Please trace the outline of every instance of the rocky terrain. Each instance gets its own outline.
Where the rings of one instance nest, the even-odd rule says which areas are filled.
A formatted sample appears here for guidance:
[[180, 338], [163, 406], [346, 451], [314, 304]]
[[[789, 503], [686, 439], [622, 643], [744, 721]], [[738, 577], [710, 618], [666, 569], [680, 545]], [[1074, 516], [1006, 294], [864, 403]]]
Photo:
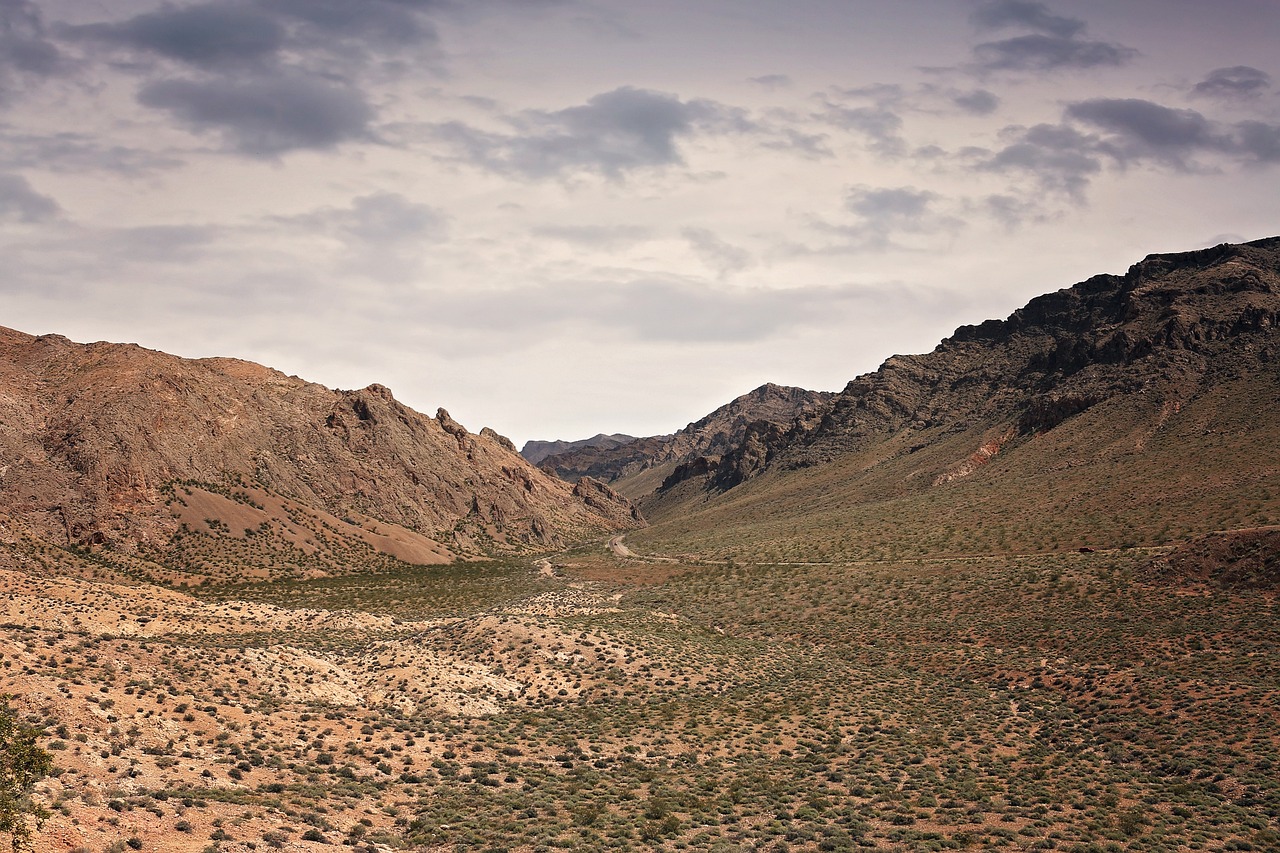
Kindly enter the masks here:
[[606, 435], [602, 433], [590, 438], [573, 441], [557, 440], [546, 441], [538, 440], [528, 440], [520, 450], [521, 456], [536, 466], [549, 456], [563, 454], [587, 448], [609, 450], [614, 450], [636, 440], [636, 437], [623, 434]]
[[0, 696], [53, 762], [32, 793], [49, 816], [35, 831], [36, 850], [63, 853], [311, 851], [695, 851], [1012, 850], [1280, 850], [1280, 638], [1276, 607], [1280, 561], [1280, 239], [1147, 259], [1122, 276], [1101, 276], [1034, 301], [1008, 319], [963, 328], [928, 355], [895, 357], [830, 400], [767, 386], [683, 431], [684, 450], [630, 475], [653, 524], [643, 528], [627, 502], [599, 480], [557, 481], [518, 457], [501, 436], [408, 411], [380, 387], [338, 393], [238, 361], [189, 362], [135, 348], [4, 333], [0, 415]]
[[762, 431], [785, 432], [798, 422], [811, 422], [827, 408], [834, 394], [767, 383], [737, 398], [671, 435], [637, 439], [616, 447], [594, 445], [548, 455], [541, 462], [542, 468], [568, 481], [587, 476], [603, 481], [633, 500], [640, 500], [654, 491], [676, 472], [677, 479], [683, 479], [689, 471], [706, 471], [718, 464], [722, 456], [750, 442]]
[[[650, 520], [676, 519], [689, 531], [715, 529], [761, 541], [780, 541], [779, 528], [818, 527], [820, 517], [801, 495], [822, 494], [817, 508], [830, 513], [834, 538], [851, 543], [857, 529], [863, 549], [892, 512], [887, 501], [909, 501], [907, 514], [892, 521], [917, 524], [921, 536], [944, 504], [956, 513], [957, 530], [982, 518], [1008, 526], [1026, 548], [1073, 537], [1086, 544], [1091, 527], [1133, 524], [1133, 517], [1160, 515], [1159, 528], [1193, 530], [1180, 514], [1190, 506], [1229, 517], [1231, 504], [1272, 500], [1263, 480], [1278, 470], [1275, 419], [1257, 416], [1275, 410], [1279, 400], [1280, 239], [1147, 258], [1122, 275], [1103, 275], [1033, 300], [1008, 318], [960, 328], [929, 354], [891, 357], [877, 371], [852, 380], [823, 414], [789, 429], [757, 428], [717, 462], [671, 480], [641, 507]], [[1015, 515], [1029, 506], [1037, 509], [1029, 524], [1017, 525]], [[675, 528], [659, 525], [669, 542]]]
[[187, 360], [134, 346], [108, 343], [77, 344], [55, 335], [36, 337], [4, 328], [0, 333], [0, 530], [9, 546], [25, 539], [136, 557], [177, 570], [217, 576], [217, 562], [266, 573], [332, 571], [359, 558], [381, 556], [408, 562], [429, 563], [496, 552], [556, 548], [588, 536], [640, 524], [628, 503], [595, 483], [568, 484], [547, 476], [519, 456], [509, 441], [487, 428], [473, 435], [441, 409], [433, 419], [400, 404], [384, 386], [338, 392], [251, 363], [230, 359]]

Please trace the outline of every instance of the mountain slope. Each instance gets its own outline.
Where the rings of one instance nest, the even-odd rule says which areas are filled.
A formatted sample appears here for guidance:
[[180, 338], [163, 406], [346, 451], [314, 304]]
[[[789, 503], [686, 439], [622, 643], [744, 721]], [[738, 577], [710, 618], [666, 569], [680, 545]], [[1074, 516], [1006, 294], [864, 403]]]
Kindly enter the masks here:
[[[194, 553], [225, 552], [230, 563], [263, 571], [340, 571], [353, 559], [374, 553], [420, 563], [450, 560], [454, 555], [548, 548], [638, 522], [625, 502], [588, 483], [572, 485], [548, 477], [518, 456], [510, 442], [488, 429], [471, 435], [442, 409], [432, 419], [403, 406], [382, 386], [339, 392], [247, 362], [230, 359], [188, 360], [130, 345], [99, 343], [80, 345], [54, 335], [36, 337], [4, 328], [0, 333], [0, 513], [9, 529], [50, 543], [143, 553], [159, 561], [189, 565]], [[259, 538], [242, 548], [264, 522]]]
[[927, 355], [891, 357], [879, 370], [852, 380], [817, 424], [780, 433], [758, 433], [697, 478], [666, 488], [642, 506], [657, 528], [635, 539], [658, 547], [727, 554], [759, 546], [780, 559], [882, 555], [886, 550], [922, 554], [1011, 549], [1034, 550], [1105, 541], [1116, 544], [1153, 543], [1210, 529], [1246, 505], [1259, 523], [1275, 518], [1280, 494], [1269, 485], [1280, 472], [1280, 346], [1280, 237], [1244, 245], [1149, 257], [1123, 276], [1103, 275], [1034, 300], [1005, 320], [963, 327]]
[[537, 465], [549, 456], [563, 454], [587, 448], [599, 448], [610, 450], [620, 447], [636, 440], [636, 437], [623, 434], [606, 435], [602, 433], [590, 438], [572, 441], [558, 440], [545, 441], [541, 440], [528, 440], [520, 451], [521, 456], [531, 463]]
[[721, 456], [741, 444], [751, 430], [771, 427], [787, 429], [799, 418], [811, 418], [825, 409], [834, 394], [766, 383], [728, 403], [671, 435], [642, 438], [617, 447], [593, 446], [550, 455], [540, 463], [543, 468], [568, 481], [586, 475], [606, 482], [635, 501], [653, 492], [683, 464], [704, 470], [717, 462]]

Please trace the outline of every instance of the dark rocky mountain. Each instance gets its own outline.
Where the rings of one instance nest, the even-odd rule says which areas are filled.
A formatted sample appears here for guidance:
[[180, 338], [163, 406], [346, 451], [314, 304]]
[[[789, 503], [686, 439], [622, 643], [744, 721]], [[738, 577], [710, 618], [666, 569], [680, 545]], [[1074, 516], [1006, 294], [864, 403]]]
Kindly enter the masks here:
[[521, 458], [509, 441], [488, 428], [472, 435], [441, 408], [434, 419], [407, 408], [379, 384], [355, 391], [336, 391], [247, 362], [223, 358], [188, 360], [135, 346], [109, 343], [78, 344], [56, 335], [35, 336], [0, 328], [0, 513], [6, 537], [27, 536], [53, 544], [141, 554], [164, 565], [211, 568], [216, 556], [241, 570], [265, 573], [336, 570], [361, 555], [382, 555], [417, 563], [449, 561], [457, 556], [551, 548], [640, 522], [627, 502], [597, 483], [568, 484], [548, 476]]
[[1175, 411], [1195, 392], [1223, 352], [1237, 346], [1265, 362], [1277, 346], [1272, 332], [1280, 323], [1280, 237], [1239, 245], [1223, 245], [1196, 252], [1150, 256], [1121, 276], [1103, 274], [1060, 291], [1036, 298], [1007, 318], [959, 328], [930, 354], [889, 357], [877, 371], [853, 379], [820, 417], [807, 419], [785, 431], [756, 426], [706, 474], [712, 488], [730, 488], [770, 465], [793, 468], [817, 465], [901, 431], [940, 428], [959, 433], [979, 424], [1008, 423], [997, 445], [1044, 432], [1110, 398], [1133, 393], [1160, 400], [1169, 412]]
[[[956, 543], [971, 541], [963, 526], [1008, 522], [1006, 541], [1037, 548], [1042, 541], [1086, 539], [1088, 525], [1133, 525], [1132, 541], [1164, 541], [1171, 531], [1213, 529], [1210, 517], [1230, 518], [1232, 503], [1249, 500], [1268, 507], [1273, 498], [1261, 480], [1276, 470], [1280, 398], [1280, 237], [1190, 252], [1149, 256], [1122, 275], [1102, 275], [1032, 300], [1007, 318], [961, 327], [929, 354], [890, 357], [877, 371], [853, 379], [824, 412], [783, 429], [757, 425], [715, 463], [688, 466], [640, 504], [647, 518], [661, 528], [638, 538], [693, 544], [696, 534], [713, 528], [742, 543], [826, 535], [834, 548], [870, 548], [872, 524], [918, 524], [922, 537], [941, 529]], [[1028, 506], [1046, 514], [1015, 523], [1011, 515]], [[894, 517], [890, 507], [913, 496]]]
[[798, 419], [812, 419], [826, 408], [835, 394], [767, 383], [739, 397], [672, 435], [641, 438], [617, 447], [598, 445], [550, 455], [542, 460], [542, 468], [565, 480], [588, 476], [611, 484], [621, 492], [636, 500], [650, 493], [675, 472], [688, 469], [705, 470], [717, 464], [721, 456], [740, 446], [758, 431], [772, 429], [783, 433]]
[[549, 456], [563, 454], [583, 449], [591, 449], [614, 450], [635, 441], [636, 437], [623, 434], [608, 435], [601, 433], [590, 438], [573, 441], [557, 440], [546, 441], [542, 440], [528, 440], [519, 452], [530, 463], [537, 465]]

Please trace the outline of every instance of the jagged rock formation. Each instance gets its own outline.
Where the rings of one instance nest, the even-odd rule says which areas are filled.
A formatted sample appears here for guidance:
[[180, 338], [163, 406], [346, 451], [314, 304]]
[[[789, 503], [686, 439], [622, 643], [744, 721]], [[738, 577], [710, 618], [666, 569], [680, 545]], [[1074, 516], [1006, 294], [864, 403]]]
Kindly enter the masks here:
[[243, 538], [240, 528], [216, 517], [229, 495], [249, 515], [238, 521], [269, 521], [263, 533], [294, 538], [301, 551], [326, 552], [321, 537], [365, 540], [376, 552], [387, 553], [374, 537], [393, 531], [406, 545], [397, 556], [419, 554], [418, 562], [450, 559], [453, 555], [547, 548], [639, 523], [629, 504], [550, 478], [515, 454], [513, 444], [488, 428], [472, 435], [441, 408], [434, 419], [405, 407], [382, 385], [339, 392], [247, 362], [223, 358], [188, 360], [135, 346], [109, 343], [77, 344], [54, 334], [39, 337], [0, 328], [0, 514], [11, 536], [20, 531], [56, 544], [168, 554], [192, 499], [212, 513], [210, 530]]
[[539, 464], [549, 456], [564, 454], [583, 449], [598, 449], [613, 450], [635, 441], [636, 437], [623, 434], [606, 435], [602, 433], [589, 438], [574, 441], [554, 440], [550, 441], [536, 440], [528, 440], [520, 452], [525, 459], [535, 465]]
[[672, 435], [641, 438], [615, 448], [596, 446], [550, 455], [542, 461], [542, 468], [566, 480], [588, 476], [610, 483], [634, 500], [660, 487], [705, 473], [720, 463], [721, 457], [744, 447], [744, 442], [762, 431], [784, 432], [798, 422], [811, 423], [826, 407], [834, 394], [767, 383], [739, 397]]
[[876, 371], [856, 378], [817, 416], [784, 429], [753, 427], [713, 464], [685, 465], [639, 506], [653, 527], [634, 540], [701, 552], [712, 531], [722, 554], [764, 549], [779, 554], [878, 553], [879, 543], [915, 541], [920, 553], [955, 553], [992, 547], [983, 530], [998, 530], [998, 547], [1032, 549], [1091, 544], [1096, 537], [1122, 543], [1161, 543], [1226, 524], [1236, 503], [1257, 506], [1252, 519], [1266, 524], [1277, 498], [1267, 481], [1280, 473], [1276, 436], [1280, 429], [1280, 237], [1192, 252], [1149, 256], [1122, 275], [1102, 275], [1033, 300], [1007, 318], [961, 327], [929, 354], [892, 356]]
[[713, 488], [729, 488], [772, 464], [787, 468], [817, 465], [905, 430], [945, 429], [952, 432], [1013, 420], [1018, 436], [1043, 433], [1115, 395], [1150, 394], [1176, 408], [1199, 384], [1221, 346], [1252, 334], [1267, 333], [1280, 325], [1280, 237], [1238, 246], [1226, 245], [1190, 253], [1150, 256], [1121, 276], [1103, 275], [1033, 300], [1006, 319], [961, 327], [929, 354], [891, 357], [875, 372], [852, 379], [817, 422], [803, 423], [785, 432], [756, 430], [707, 475]]

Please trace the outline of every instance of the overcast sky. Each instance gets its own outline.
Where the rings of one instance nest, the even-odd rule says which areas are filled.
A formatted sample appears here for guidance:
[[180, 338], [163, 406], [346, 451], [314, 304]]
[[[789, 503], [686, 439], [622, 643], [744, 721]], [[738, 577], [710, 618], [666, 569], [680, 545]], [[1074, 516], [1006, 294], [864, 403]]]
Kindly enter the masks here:
[[1025, 0], [304, 0], [0, 0], [0, 325], [83, 340], [128, 341], [190, 357], [236, 355], [337, 388], [386, 383], [402, 401], [429, 414], [442, 405], [473, 432], [487, 425], [517, 440], [670, 432], [766, 381], [834, 391], [892, 354], [927, 351], [958, 325], [1006, 315], [1032, 297], [1101, 272], [1121, 272], [1145, 255], [1280, 234], [1280, 4], [1272, 0], [1082, 0], [1042, 3]]

